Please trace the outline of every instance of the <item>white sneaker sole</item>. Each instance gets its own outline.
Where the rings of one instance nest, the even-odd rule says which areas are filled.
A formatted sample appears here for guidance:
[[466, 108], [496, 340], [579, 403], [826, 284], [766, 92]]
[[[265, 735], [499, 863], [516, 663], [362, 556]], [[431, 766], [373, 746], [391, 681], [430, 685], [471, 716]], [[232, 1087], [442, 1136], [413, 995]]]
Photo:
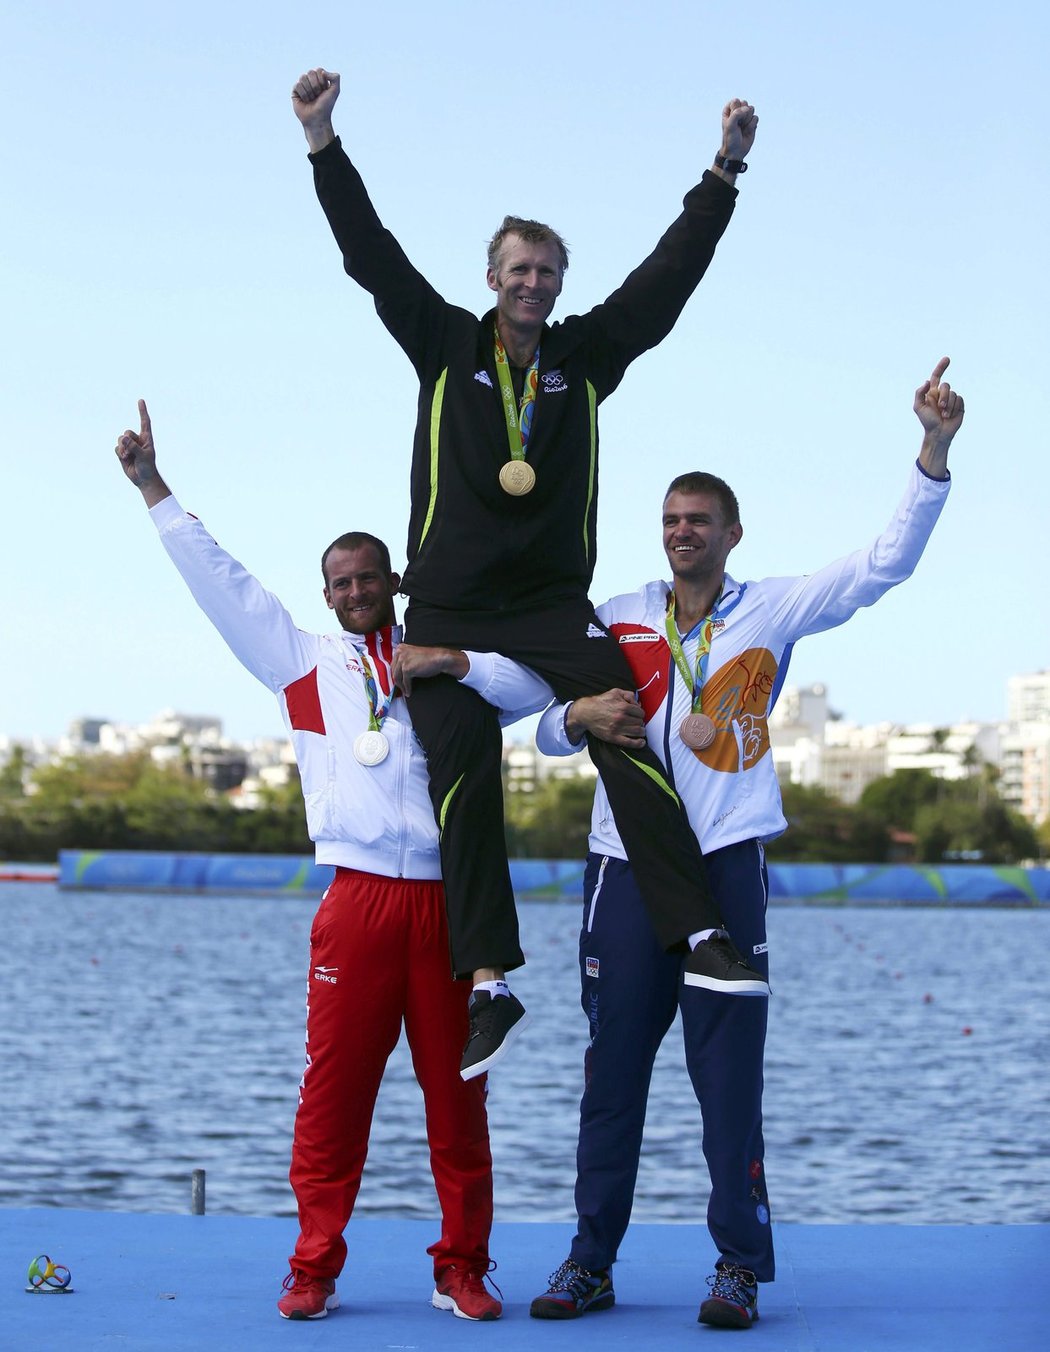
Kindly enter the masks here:
[[770, 993], [768, 984], [760, 979], [744, 981], [725, 981], [715, 978], [686, 971], [683, 977], [684, 984], [695, 987], [731, 995], [768, 997]]
[[451, 1296], [443, 1295], [436, 1288], [432, 1296], [431, 1303], [434, 1308], [443, 1311], [451, 1311], [456, 1317], [474, 1322], [491, 1322], [500, 1316], [495, 1314], [488, 1320], [484, 1320], [477, 1316], [472, 1316], [464, 1312]]
[[294, 1322], [322, 1319], [332, 1310], [339, 1308], [339, 1296], [334, 1293], [326, 1299], [324, 1308], [315, 1314], [309, 1315], [298, 1313], [290, 1315], [279, 1309], [279, 1313], [282, 1318]]

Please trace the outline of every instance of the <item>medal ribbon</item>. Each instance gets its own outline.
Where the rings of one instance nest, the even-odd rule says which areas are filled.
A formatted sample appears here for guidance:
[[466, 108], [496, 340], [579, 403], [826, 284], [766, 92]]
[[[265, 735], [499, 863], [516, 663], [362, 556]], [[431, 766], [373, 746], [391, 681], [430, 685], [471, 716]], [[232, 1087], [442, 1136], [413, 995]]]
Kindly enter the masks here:
[[695, 677], [687, 662], [675, 619], [675, 597], [672, 590], [665, 616], [665, 628], [669, 645], [676, 665], [687, 689], [691, 691], [691, 713], [702, 711], [702, 689], [705, 679], [713, 632], [713, 622], [721, 597], [721, 593], [708, 613], [700, 623], [699, 643], [697, 651]]
[[365, 635], [366, 650], [358, 650], [363, 662], [365, 688], [370, 710], [368, 727], [370, 731], [380, 731], [390, 708], [395, 692], [390, 665], [393, 654], [393, 639], [391, 627], [387, 627]]
[[519, 406], [515, 398], [509, 360], [497, 329], [495, 333], [495, 359], [501, 397], [507, 425], [510, 454], [513, 460], [524, 460], [530, 432], [538, 383], [538, 367], [540, 350], [538, 345], [530, 365], [526, 371], [522, 397]]

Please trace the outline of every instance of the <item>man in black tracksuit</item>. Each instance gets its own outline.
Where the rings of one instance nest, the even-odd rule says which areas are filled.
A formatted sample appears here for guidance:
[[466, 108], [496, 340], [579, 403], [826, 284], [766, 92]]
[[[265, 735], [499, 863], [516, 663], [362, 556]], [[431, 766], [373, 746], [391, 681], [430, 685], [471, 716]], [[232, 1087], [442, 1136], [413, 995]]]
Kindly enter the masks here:
[[[757, 119], [751, 106], [734, 99], [723, 111], [723, 149], [653, 252], [601, 306], [548, 327], [567, 261], [564, 244], [549, 227], [509, 217], [490, 247], [488, 281], [498, 305], [482, 318], [447, 303], [419, 273], [381, 222], [331, 126], [331, 112], [339, 91], [339, 76], [319, 69], [300, 77], [292, 102], [306, 133], [317, 192], [351, 277], [373, 295], [378, 315], [411, 360], [421, 383], [412, 463], [406, 632], [412, 644], [499, 652], [535, 669], [563, 700], [634, 685], [616, 640], [600, 625], [586, 596], [594, 567], [598, 473], [597, 407], [618, 385], [631, 361], [664, 338], [702, 277], [733, 211], [736, 177], [754, 140]], [[427, 757], [441, 846], [454, 975], [475, 977], [474, 1017], [462, 1073], [466, 1077], [486, 1071], [525, 1022], [523, 1010], [501, 979], [522, 961], [503, 830], [500, 728], [482, 699], [446, 676], [413, 682], [410, 668], [397, 672]], [[722, 930], [694, 835], [660, 761], [646, 748], [635, 752], [587, 738], [661, 944], [668, 949], [690, 943], [686, 982], [729, 994], [768, 995], [766, 983], [744, 963]]]

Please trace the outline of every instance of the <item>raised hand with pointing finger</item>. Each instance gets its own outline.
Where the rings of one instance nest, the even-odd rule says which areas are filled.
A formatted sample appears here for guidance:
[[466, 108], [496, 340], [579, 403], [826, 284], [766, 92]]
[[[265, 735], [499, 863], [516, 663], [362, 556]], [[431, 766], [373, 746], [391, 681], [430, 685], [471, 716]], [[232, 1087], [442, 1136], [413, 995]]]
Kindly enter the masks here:
[[151, 508], [171, 495], [170, 490], [157, 470], [155, 449], [150, 418], [145, 401], [141, 399], [137, 402], [141, 428], [137, 434], [129, 428], [118, 438], [115, 451], [127, 478], [141, 491], [147, 506]]
[[952, 440], [962, 423], [965, 409], [963, 398], [942, 379], [951, 359], [944, 356], [936, 365], [930, 377], [915, 391], [914, 410], [922, 425], [925, 433], [919, 459], [920, 467], [932, 477], [942, 479], [947, 477], [947, 453]]

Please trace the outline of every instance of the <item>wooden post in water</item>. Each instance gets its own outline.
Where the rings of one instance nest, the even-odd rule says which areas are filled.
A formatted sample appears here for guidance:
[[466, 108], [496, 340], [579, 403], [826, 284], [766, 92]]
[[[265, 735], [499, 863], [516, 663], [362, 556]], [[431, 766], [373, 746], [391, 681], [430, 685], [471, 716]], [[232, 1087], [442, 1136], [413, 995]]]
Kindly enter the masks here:
[[202, 1167], [192, 1170], [191, 1181], [191, 1215], [205, 1215], [205, 1176], [206, 1172]]

